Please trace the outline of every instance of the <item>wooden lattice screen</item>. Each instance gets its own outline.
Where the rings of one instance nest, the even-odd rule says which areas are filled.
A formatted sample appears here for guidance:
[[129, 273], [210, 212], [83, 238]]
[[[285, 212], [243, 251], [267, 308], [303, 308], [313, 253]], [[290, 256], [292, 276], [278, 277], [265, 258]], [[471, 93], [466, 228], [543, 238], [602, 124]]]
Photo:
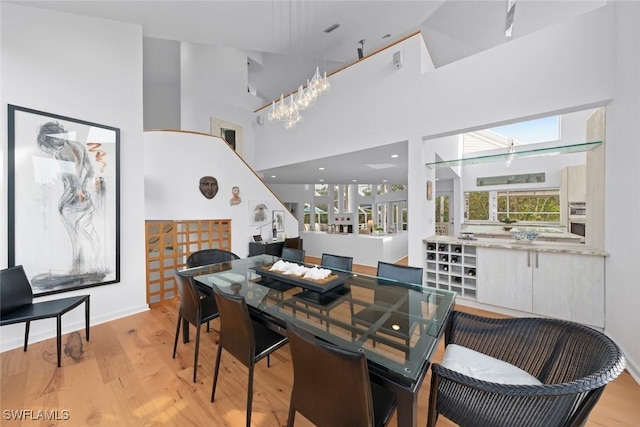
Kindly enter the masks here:
[[217, 248], [231, 251], [231, 219], [217, 219], [215, 220], [182, 220], [178, 221], [164, 220], [146, 221], [146, 258], [147, 303], [153, 304], [177, 298], [177, 287], [173, 269], [185, 267], [187, 257], [193, 252], [203, 249]]

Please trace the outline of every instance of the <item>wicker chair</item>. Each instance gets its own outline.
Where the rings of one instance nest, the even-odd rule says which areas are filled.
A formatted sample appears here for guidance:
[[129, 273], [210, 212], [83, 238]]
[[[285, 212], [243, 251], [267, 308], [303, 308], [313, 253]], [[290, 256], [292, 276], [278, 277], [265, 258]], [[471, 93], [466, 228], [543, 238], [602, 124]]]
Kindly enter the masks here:
[[625, 359], [619, 347], [604, 334], [577, 323], [553, 319], [527, 318], [491, 319], [454, 311], [445, 333], [445, 344], [457, 344], [511, 364], [529, 373], [541, 381], [543, 385], [527, 385], [503, 384], [479, 380], [446, 368], [439, 364], [433, 364], [427, 427], [434, 427], [439, 413], [461, 426], [515, 426], [519, 427], [536, 426], [578, 426], [583, 424], [604, 390], [605, 385], [617, 377], [625, 368]]

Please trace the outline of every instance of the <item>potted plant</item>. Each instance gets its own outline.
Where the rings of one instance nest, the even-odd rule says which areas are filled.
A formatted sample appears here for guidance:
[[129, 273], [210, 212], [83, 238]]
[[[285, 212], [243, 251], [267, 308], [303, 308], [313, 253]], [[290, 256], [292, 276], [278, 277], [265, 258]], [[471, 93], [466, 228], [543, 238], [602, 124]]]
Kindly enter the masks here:
[[505, 216], [504, 218], [499, 221], [501, 222], [508, 225], [517, 222], [517, 220], [513, 219], [512, 220], [509, 216]]

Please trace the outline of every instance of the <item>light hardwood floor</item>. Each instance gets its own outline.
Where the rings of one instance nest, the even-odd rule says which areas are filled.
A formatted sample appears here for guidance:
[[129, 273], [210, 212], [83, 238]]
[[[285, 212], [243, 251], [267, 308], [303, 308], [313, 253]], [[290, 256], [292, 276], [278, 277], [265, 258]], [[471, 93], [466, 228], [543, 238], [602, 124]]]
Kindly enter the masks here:
[[[179, 341], [177, 359], [171, 358], [178, 304], [167, 303], [153, 307], [150, 311], [92, 327], [90, 343], [83, 340], [83, 350], [77, 360], [63, 354], [62, 368], [56, 368], [55, 338], [30, 345], [27, 352], [17, 349], [1, 353], [1, 426], [243, 426], [245, 421], [247, 370], [227, 353], [223, 353], [219, 382], [214, 403], [210, 403], [210, 397], [216, 349], [218, 320], [213, 320], [210, 334], [202, 330], [197, 383], [192, 383], [193, 341], [186, 346]], [[285, 426], [292, 378], [289, 348], [285, 347], [272, 354], [270, 369], [263, 360], [256, 366], [252, 424], [260, 427]], [[608, 386], [588, 421], [586, 426], [640, 426], [640, 387], [626, 371]], [[6, 410], [32, 409], [36, 415], [38, 410], [68, 410], [69, 420], [49, 421], [24, 421], [6, 420]], [[425, 426], [430, 379], [427, 375], [419, 395], [418, 426]], [[312, 424], [297, 414], [295, 426], [308, 426]], [[439, 417], [438, 427], [454, 426], [446, 418]], [[434, 359], [438, 362], [442, 358], [443, 346], [441, 342]], [[63, 337], [63, 343], [69, 342], [69, 334]], [[389, 425], [396, 426], [395, 416]]]

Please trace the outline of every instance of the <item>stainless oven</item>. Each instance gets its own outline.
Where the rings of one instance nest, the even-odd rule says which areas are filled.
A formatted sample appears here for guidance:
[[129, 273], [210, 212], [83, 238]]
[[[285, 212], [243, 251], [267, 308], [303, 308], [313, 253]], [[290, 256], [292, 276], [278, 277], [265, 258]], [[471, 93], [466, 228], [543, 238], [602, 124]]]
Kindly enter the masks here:
[[569, 228], [570, 233], [578, 235], [585, 237], [586, 233], [586, 223], [582, 220], [570, 220], [569, 224], [570, 226], [570, 230]]
[[570, 202], [569, 205], [568, 219], [569, 221], [569, 232], [573, 234], [579, 235], [585, 238], [586, 232], [586, 202]]

